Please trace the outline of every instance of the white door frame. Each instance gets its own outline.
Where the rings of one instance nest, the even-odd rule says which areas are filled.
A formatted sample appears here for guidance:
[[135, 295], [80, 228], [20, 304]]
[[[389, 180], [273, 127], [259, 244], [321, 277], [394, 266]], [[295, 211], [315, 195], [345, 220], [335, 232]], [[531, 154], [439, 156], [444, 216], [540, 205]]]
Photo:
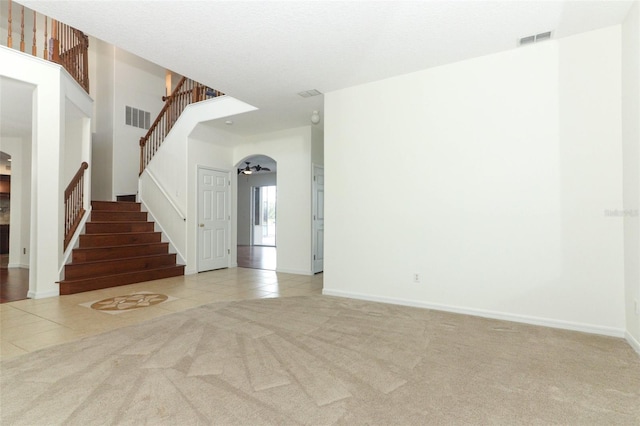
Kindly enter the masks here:
[[226, 243], [228, 249], [227, 268], [231, 266], [231, 174], [229, 170], [221, 169], [207, 166], [197, 165], [196, 170], [196, 220], [194, 224], [196, 235], [196, 272], [201, 272], [200, 257], [200, 238], [201, 238], [199, 230], [200, 218], [200, 178], [199, 180], [200, 170], [206, 170], [226, 174], [227, 186], [226, 192], [228, 209], [228, 229]]

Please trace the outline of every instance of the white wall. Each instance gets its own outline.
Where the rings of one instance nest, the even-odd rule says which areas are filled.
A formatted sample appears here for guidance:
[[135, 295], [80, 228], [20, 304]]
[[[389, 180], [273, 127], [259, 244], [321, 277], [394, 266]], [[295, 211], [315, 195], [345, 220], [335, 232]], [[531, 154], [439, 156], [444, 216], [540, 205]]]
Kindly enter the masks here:
[[234, 150], [234, 159], [233, 164], [237, 164], [245, 158], [257, 154], [266, 155], [274, 159], [277, 163], [277, 205], [276, 209], [277, 225], [277, 243], [278, 253], [277, 272], [312, 275], [311, 254], [311, 130], [310, 126], [306, 126], [270, 133], [257, 135], [246, 138], [245, 142]]
[[253, 221], [251, 211], [252, 187], [273, 186], [277, 185], [277, 172], [271, 172], [261, 173], [263, 172], [249, 175], [237, 175], [237, 245], [251, 245], [251, 230], [253, 226]]
[[64, 146], [66, 139], [66, 106], [69, 101], [85, 116], [82, 134], [83, 139], [82, 148], [88, 150], [81, 156], [90, 156], [89, 141], [90, 124], [87, 118], [91, 116], [92, 100], [68, 74], [58, 65], [0, 46], [0, 75], [15, 79], [36, 86], [33, 96], [32, 157], [31, 180], [32, 189], [31, 196], [30, 245], [32, 249], [29, 262], [30, 269], [28, 298], [39, 298], [58, 295], [59, 291], [57, 284], [63, 253], [64, 224], [62, 194], [68, 182], [64, 182], [65, 171], [64, 156]]
[[95, 62], [90, 64], [91, 76], [91, 91], [96, 100], [94, 133], [93, 138], [92, 176], [94, 200], [115, 200], [118, 195], [129, 195], [137, 193], [140, 155], [139, 140], [148, 130], [125, 124], [125, 107], [129, 106], [150, 112], [152, 123], [164, 105], [162, 98], [165, 94], [165, 69], [102, 41], [91, 38], [89, 58]]
[[84, 124], [82, 114], [71, 102], [67, 101], [65, 107], [65, 127], [66, 141], [63, 152], [63, 161], [64, 165], [63, 184], [67, 185], [75, 175], [84, 160], [82, 157], [83, 153], [82, 144], [83, 140]]
[[640, 4], [636, 1], [622, 27], [622, 130], [623, 152], [623, 192], [624, 202], [623, 206], [624, 218], [625, 278], [626, 300], [626, 324], [628, 341], [634, 345], [636, 351], [640, 352], [640, 310], [640, 305], [640, 247], [640, 220], [639, 216], [640, 204]]
[[[197, 231], [198, 221], [198, 189], [197, 178], [198, 168], [202, 167], [230, 173], [228, 178], [232, 179], [233, 173], [233, 150], [231, 146], [239, 141], [237, 137], [224, 132], [198, 127], [190, 134], [188, 140], [188, 159], [186, 176], [188, 189], [186, 196], [188, 209], [187, 218], [187, 228], [188, 252], [186, 273], [193, 273], [198, 271], [197, 247], [198, 243], [198, 235]], [[229, 241], [228, 242], [231, 252], [229, 267], [237, 266], [237, 254], [235, 248], [235, 206], [232, 189], [230, 193], [230, 210], [231, 216]]]
[[[172, 203], [186, 216], [186, 222], [172, 212], [149, 211], [164, 230], [177, 229], [180, 225], [168, 223], [178, 221], [185, 222], [186, 236], [183, 247], [176, 247], [177, 251], [184, 254], [186, 261], [185, 273], [189, 274], [197, 272], [197, 192], [196, 178], [198, 165], [229, 171], [233, 170], [232, 145], [238, 142], [237, 138], [219, 133], [200, 123], [204, 121], [227, 117], [256, 109], [255, 108], [229, 96], [212, 99], [187, 106], [158, 151], [147, 167], [170, 198]], [[235, 221], [231, 223], [232, 233], [230, 246], [235, 247], [235, 236], [233, 232]], [[179, 241], [178, 237], [168, 233], [167, 237], [174, 241]], [[231, 259], [232, 266], [234, 266], [235, 252]], [[143, 199], [147, 196], [141, 192], [140, 195]], [[235, 200], [231, 200], [233, 206]]]
[[324, 131], [322, 125], [315, 125], [311, 127], [312, 133], [311, 159], [312, 163], [318, 165], [324, 165]]
[[125, 107], [128, 105], [151, 113], [151, 122], [153, 122], [164, 105], [162, 98], [165, 94], [165, 69], [161, 67], [118, 48], [115, 48], [114, 73], [113, 155], [113, 196], [135, 194], [137, 190], [140, 159], [139, 139], [146, 134], [147, 130], [131, 126], [125, 125]]
[[[605, 217], [604, 210], [621, 205], [620, 66], [620, 26], [564, 38], [325, 94], [325, 293], [423, 306], [622, 336], [624, 328], [624, 286], [622, 272], [622, 223]], [[413, 283], [414, 272], [420, 274], [420, 283]], [[376, 165], [374, 170], [362, 170], [365, 165]]]
[[96, 39], [90, 39], [90, 59], [95, 59], [90, 64], [90, 87], [91, 93], [95, 100], [93, 139], [92, 137], [93, 154], [89, 169], [92, 177], [92, 194], [94, 200], [113, 200], [113, 166], [114, 112], [114, 75], [115, 47]]

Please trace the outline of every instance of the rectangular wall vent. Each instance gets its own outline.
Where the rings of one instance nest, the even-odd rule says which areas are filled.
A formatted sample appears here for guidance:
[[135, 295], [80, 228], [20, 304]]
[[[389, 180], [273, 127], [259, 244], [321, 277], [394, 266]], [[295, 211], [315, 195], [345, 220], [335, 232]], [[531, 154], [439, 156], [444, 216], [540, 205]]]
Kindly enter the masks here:
[[128, 125], [148, 130], [150, 126], [150, 113], [130, 106], [125, 106], [125, 124]]
[[525, 45], [534, 43], [551, 39], [552, 32], [550, 31], [546, 31], [548, 32], [545, 32], [520, 38], [518, 44], [521, 45]]

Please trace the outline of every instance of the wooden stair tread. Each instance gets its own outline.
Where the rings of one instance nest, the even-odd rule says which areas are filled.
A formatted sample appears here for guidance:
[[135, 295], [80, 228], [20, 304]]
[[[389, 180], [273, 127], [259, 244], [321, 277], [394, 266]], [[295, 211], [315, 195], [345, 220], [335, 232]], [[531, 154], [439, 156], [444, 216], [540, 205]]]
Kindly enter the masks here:
[[[82, 251], [96, 250], [105, 249], [113, 249], [130, 247], [155, 245], [168, 244], [167, 242], [159, 241], [160, 242], [141, 243], [127, 244], [112, 246], [89, 247], [78, 247], [73, 250]], [[96, 234], [91, 234], [94, 235]]]
[[171, 265], [165, 267], [108, 275], [97, 277], [75, 279], [73, 280], [64, 280], [60, 281], [60, 294], [64, 295], [119, 286], [177, 276], [184, 275], [184, 265]]
[[118, 232], [102, 233], [82, 234], [85, 235], [97, 236], [112, 235], [121, 235], [142, 234], [157, 234], [161, 232], [159, 231], [136, 231], [132, 232]]
[[[75, 266], [80, 265], [88, 267], [93, 264], [109, 263], [113, 263], [125, 261], [130, 260], [142, 260], [146, 258], [153, 258], [170, 256], [174, 256], [177, 254], [168, 252], [166, 253], [152, 254], [136, 256], [132, 256], [120, 258], [107, 259], [99, 260], [94, 260], [83, 262], [74, 262], [66, 264], [65, 266]], [[143, 247], [145, 244], [142, 244]]]
[[[62, 280], [58, 283], [63, 284], [76, 283], [78, 282], [89, 281], [98, 279], [119, 277], [146, 272], [149, 273], [155, 271], [159, 271], [175, 269], [184, 268], [186, 265], [175, 264], [177, 265], [167, 265], [167, 266], [150, 269], [141, 270], [115, 274], [107, 275], [103, 275], [99, 277], [95, 278], [82, 278], [67, 280]], [[152, 278], [151, 281], [156, 278]]]
[[186, 265], [174, 264], [172, 265], [167, 265], [150, 268], [134, 270], [132, 271], [120, 272], [112, 274], [99, 275], [99, 276], [83, 278], [67, 279], [61, 280], [60, 283], [70, 283], [91, 280], [103, 278], [115, 277], [127, 275], [137, 273], [149, 272], [161, 270], [166, 270], [174, 268], [183, 268]]

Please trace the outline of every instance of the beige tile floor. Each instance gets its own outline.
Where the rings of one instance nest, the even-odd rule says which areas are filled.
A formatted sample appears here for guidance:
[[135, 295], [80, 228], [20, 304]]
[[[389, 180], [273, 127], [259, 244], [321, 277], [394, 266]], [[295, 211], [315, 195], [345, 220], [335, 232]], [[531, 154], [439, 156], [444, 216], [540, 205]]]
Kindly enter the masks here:
[[[41, 299], [30, 299], [0, 304], [0, 359], [6, 359], [51, 346], [134, 324], [156, 317], [219, 301], [311, 295], [322, 293], [322, 274], [309, 276], [280, 273], [273, 271], [239, 268], [231, 268], [192, 275], [164, 279], [71, 295]], [[115, 315], [90, 309], [79, 304], [142, 291], [162, 293], [177, 299], [152, 306], [123, 312]]]

